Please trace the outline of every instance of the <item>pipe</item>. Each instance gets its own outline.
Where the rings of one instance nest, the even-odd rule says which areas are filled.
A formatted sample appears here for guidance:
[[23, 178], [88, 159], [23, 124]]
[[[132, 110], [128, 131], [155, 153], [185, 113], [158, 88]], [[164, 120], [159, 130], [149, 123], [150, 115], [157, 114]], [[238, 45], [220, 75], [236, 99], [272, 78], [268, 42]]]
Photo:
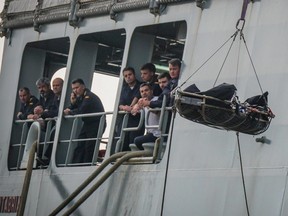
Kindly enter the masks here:
[[31, 178], [32, 174], [34, 159], [37, 146], [37, 141], [35, 141], [32, 145], [29, 155], [29, 158], [26, 172], [24, 182], [22, 189], [21, 195], [20, 204], [19, 208], [17, 212], [17, 216], [23, 216], [24, 214], [27, 197], [29, 189], [30, 183]]
[[53, 216], [57, 215], [60, 211], [80, 193], [85, 187], [99, 175], [104, 168], [112, 162], [113, 162], [118, 158], [122, 157], [124, 155], [128, 153], [126, 152], [120, 152], [113, 155], [107, 159], [103, 161], [103, 163], [87, 178], [77, 189], [60, 204], [49, 216]]
[[143, 157], [152, 156], [152, 155], [150, 151], [135, 151], [137, 152], [133, 152], [127, 153], [116, 162], [101, 178], [84, 194], [69, 210], [62, 215], [64, 216], [68, 216], [72, 214], [81, 204], [95, 192], [95, 190], [99, 188], [105, 181], [109, 176], [113, 174], [113, 173], [118, 167], [131, 158], [138, 157]]

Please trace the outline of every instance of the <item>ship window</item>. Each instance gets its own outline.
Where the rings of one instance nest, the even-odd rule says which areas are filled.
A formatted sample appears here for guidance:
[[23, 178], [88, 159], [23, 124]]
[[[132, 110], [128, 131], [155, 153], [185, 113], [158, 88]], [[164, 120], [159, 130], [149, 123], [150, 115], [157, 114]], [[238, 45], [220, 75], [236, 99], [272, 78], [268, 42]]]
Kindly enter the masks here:
[[[85, 127], [85, 122], [81, 120], [88, 117], [81, 115], [64, 115], [60, 128], [58, 143], [56, 153], [56, 164], [58, 167], [73, 166], [90, 166], [102, 161], [106, 150], [111, 125], [111, 121], [117, 92], [119, 76], [121, 68], [126, 38], [125, 29], [116, 30], [80, 35], [76, 41], [70, 70], [68, 80], [68, 85], [64, 105], [64, 109], [69, 106], [70, 102], [71, 86], [71, 82], [77, 78], [83, 79], [87, 88], [97, 95], [101, 100], [105, 110], [102, 114], [96, 113], [90, 114], [95, 116], [100, 115], [101, 119], [99, 123], [99, 128], [98, 132], [88, 137], [82, 137], [81, 132], [82, 126]], [[80, 155], [77, 147], [82, 144], [92, 147], [87, 154]], [[105, 129], [105, 118], [107, 123]], [[101, 130], [105, 131], [101, 135]]]
[[[113, 111], [115, 104], [117, 88], [118, 88], [119, 77], [113, 76], [108, 76], [103, 74], [96, 71], [93, 76], [92, 86], [91, 87], [91, 91], [93, 92], [100, 97], [106, 111]], [[100, 152], [102, 152], [106, 151], [107, 144], [109, 140], [108, 140], [113, 116], [110, 114], [106, 116], [107, 125], [103, 134], [102, 141], [100, 144], [100, 149], [99, 147]]]
[[[42, 77], [46, 77], [51, 80], [53, 75], [59, 70], [65, 68], [67, 65], [67, 61], [70, 43], [69, 38], [58, 38], [56, 39], [46, 40], [28, 43], [24, 48], [19, 78], [18, 89], [25, 87], [29, 88], [31, 94], [38, 98], [40, 95], [35, 84], [38, 79]], [[28, 131], [33, 121], [31, 120], [25, 120], [26, 116], [20, 119], [16, 116], [20, 110], [21, 104], [17, 91], [15, 106], [15, 120], [12, 129], [10, 144], [10, 148], [8, 160], [8, 168], [11, 170], [25, 169], [27, 165], [28, 154], [25, 154], [25, 150], [30, 148], [28, 144], [29, 140]], [[37, 149], [37, 155], [41, 157], [45, 149], [53, 142], [52, 138], [55, 131], [55, 123], [57, 120], [57, 116], [53, 119], [45, 119], [45, 125], [42, 121], [42, 129], [38, 137], [37, 127], [32, 127], [36, 130], [30, 133], [30, 137], [32, 140], [39, 139], [40, 142]], [[31, 106], [31, 110], [33, 110], [31, 101], [27, 106]], [[34, 168], [39, 167], [35, 162]]]
[[[141, 77], [140, 68], [146, 63], [153, 63], [156, 68], [156, 75], [160, 74], [164, 72], [169, 72], [168, 63], [171, 59], [177, 59], [182, 60], [184, 47], [185, 46], [187, 26], [185, 21], [178, 21], [180, 22], [175, 22], [153, 25], [137, 27], [134, 32], [130, 42], [130, 47], [127, 62], [127, 66], [134, 67], [136, 74], [136, 78], [141, 82], [146, 82]], [[117, 118], [115, 129], [114, 138], [111, 150], [111, 154], [118, 152], [130, 150], [140, 150], [133, 144], [135, 136], [139, 136], [139, 130], [135, 131], [135, 127], [142, 128], [139, 119], [136, 125], [135, 120], [129, 113], [119, 112]], [[171, 119], [171, 107], [167, 107], [161, 111], [157, 108], [158, 112], [161, 112], [160, 116], [162, 116], [158, 126], [160, 127], [161, 135], [155, 142], [144, 143], [143, 145], [144, 149], [151, 152], [151, 157], [147, 157], [146, 159], [141, 158], [130, 160], [134, 163], [148, 163], [146, 162], [155, 163], [160, 162], [165, 153], [166, 143], [169, 138], [169, 130]], [[145, 121], [145, 130], [147, 133], [148, 126]], [[129, 104], [120, 104], [123, 105], [131, 105]], [[158, 127], [154, 127], [153, 130], [157, 128]]]

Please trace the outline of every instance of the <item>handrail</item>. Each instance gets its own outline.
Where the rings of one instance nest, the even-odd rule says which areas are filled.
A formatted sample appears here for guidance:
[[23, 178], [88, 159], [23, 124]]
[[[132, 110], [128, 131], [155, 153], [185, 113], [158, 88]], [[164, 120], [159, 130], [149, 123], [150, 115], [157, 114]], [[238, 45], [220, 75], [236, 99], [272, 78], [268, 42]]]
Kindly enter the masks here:
[[166, 103], [167, 99], [166, 95], [164, 95], [162, 103], [160, 117], [159, 122], [159, 126], [158, 128], [160, 131], [163, 124], [165, 111]]
[[131, 131], [135, 131], [140, 130], [140, 129], [142, 126], [145, 118], [145, 114], [143, 110], [140, 110], [140, 118], [139, 123], [137, 127], [127, 127], [129, 117], [130, 113], [128, 112], [119, 111], [118, 113], [121, 114], [125, 113], [123, 120], [121, 130], [122, 128], [119, 139], [116, 143], [116, 147], [115, 150], [116, 152], [120, 152], [121, 151], [125, 136], [125, 133]]
[[96, 190], [104, 183], [107, 178], [111, 176], [116, 169], [125, 162], [132, 158], [139, 157], [145, 157], [152, 156], [152, 155], [150, 151], [137, 151], [135, 152], [131, 152], [127, 153], [123, 156], [102, 176], [101, 177], [82, 197], [80, 197], [78, 201], [70, 208], [63, 214], [63, 216], [67, 216], [72, 214], [84, 201], [92, 195], [95, 191]]
[[[17, 171], [20, 167], [21, 159], [22, 155], [23, 157], [22, 152], [23, 154], [22, 149], [24, 145], [25, 141], [27, 137], [29, 126], [28, 128], [28, 123], [32, 123], [38, 120], [28, 119], [24, 119], [26, 120], [15, 120], [14, 123], [19, 124], [23, 123], [21, 134], [20, 142], [19, 145], [20, 145], [17, 158], [16, 169]], [[47, 129], [45, 135], [44, 141], [39, 143], [39, 144], [43, 144], [43, 150], [41, 155], [43, 156], [44, 155], [47, 144], [51, 143], [51, 141], [48, 141], [49, 137], [50, 137], [51, 133], [54, 129], [52, 127], [52, 121], [57, 121], [58, 117], [53, 117], [55, 118], [48, 118], [44, 119], [40, 118], [39, 120], [47, 122]], [[17, 145], [19, 144], [11, 144], [11, 146]], [[39, 150], [40, 149], [36, 150], [39, 151]]]
[[104, 168], [112, 162], [113, 162], [118, 158], [122, 157], [124, 155], [128, 153], [126, 152], [118, 152], [120, 153], [116, 153], [102, 162], [102, 164], [77, 188], [76, 189], [73, 193], [64, 200], [53, 212], [49, 214], [49, 216], [53, 216], [57, 215], [60, 211], [72, 201], [84, 188], [88, 186], [88, 184], [94, 180], [102, 171]]
[[[45, 153], [45, 149], [46, 151], [48, 141], [51, 135], [52, 130], [53, 132], [52, 126], [52, 122], [53, 121], [49, 120], [48, 121], [45, 134], [44, 142], [43, 146], [43, 150], [41, 155], [42, 159]], [[39, 156], [39, 149], [37, 152]]]
[[100, 145], [101, 140], [103, 132], [104, 132], [104, 128], [106, 120], [106, 116], [104, 115], [102, 116], [101, 116], [99, 125], [99, 129], [98, 130], [96, 142], [93, 154], [91, 166], [95, 164], [96, 164], [97, 160], [95, 163], [95, 158], [97, 159], [99, 151]]
[[16, 170], [18, 170], [20, 166], [21, 161], [22, 151], [23, 145], [27, 137], [28, 130], [28, 126], [27, 124], [29, 123], [25, 122], [22, 127], [21, 137], [20, 141], [20, 145], [17, 159]]
[[69, 142], [66, 156], [65, 161], [65, 165], [66, 167], [70, 159], [72, 142], [74, 138], [76, 135], [78, 123], [79, 122], [78, 119], [80, 118], [75, 118], [73, 121], [72, 129], [71, 130]]
[[[147, 114], [146, 112], [147, 118], [145, 118], [145, 129], [158, 129], [160, 125], [161, 124], [153, 125], [149, 125], [148, 122], [148, 116], [149, 116], [151, 112], [161, 112], [161, 108], [151, 108], [147, 109]], [[161, 113], [160, 114], [161, 116]]]
[[[135, 131], [140, 130], [141, 126], [142, 127], [145, 117], [144, 119], [145, 115], [145, 114], [143, 110], [141, 108], [140, 113], [140, 118], [138, 126], [136, 127], [122, 128], [122, 130], [126, 132], [129, 131]], [[128, 112], [126, 115], [129, 114]]]
[[[15, 120], [15, 123], [19, 123], [32, 122], [36, 121], [38, 120], [29, 119], [21, 120], [17, 119], [19, 120]], [[56, 121], [58, 118], [59, 117], [55, 117], [51, 118], [44, 118], [46, 119], [39, 118], [39, 120], [47, 121], [54, 120]]]
[[102, 135], [104, 129], [106, 117], [107, 114], [113, 114], [113, 112], [98, 112], [96, 113], [79, 114], [75, 115], [68, 115], [64, 116], [64, 118], [69, 119], [74, 119], [73, 122], [71, 131], [69, 141], [67, 152], [65, 160], [65, 166], [67, 166], [69, 162], [70, 161], [71, 161], [72, 148], [72, 144], [75, 139], [76, 136], [79, 119], [82, 118], [90, 117], [101, 116], [99, 124], [99, 128], [98, 130], [97, 137], [95, 138], [91, 138], [81, 139], [81, 141], [86, 140], [96, 140], [95, 148], [94, 151], [91, 165], [95, 165], [94, 161], [96, 157], [98, 154], [100, 144]]
[[70, 115], [66, 115], [63, 117], [67, 119], [71, 118], [75, 118], [84, 117], [84, 118], [86, 117], [90, 117], [101, 116], [109, 114], [113, 114], [113, 112], [97, 112], [95, 113], [90, 113], [82, 114]]
[[150, 112], [155, 111], [160, 111], [160, 113], [159, 124], [157, 125], [148, 125], [148, 118], [145, 118], [145, 128], [148, 129], [157, 129], [161, 130], [162, 128], [162, 126], [164, 118], [165, 110], [167, 110], [166, 107], [166, 95], [164, 95], [161, 108], [158, 108], [148, 109], [147, 115], [151, 114], [150, 113]]
[[22, 189], [21, 195], [20, 204], [19, 208], [17, 212], [17, 216], [23, 216], [24, 214], [27, 197], [29, 189], [30, 183], [31, 178], [32, 174], [33, 167], [35, 154], [37, 149], [37, 141], [35, 141], [32, 145], [30, 150], [29, 155], [28, 163], [26, 172], [24, 182]]

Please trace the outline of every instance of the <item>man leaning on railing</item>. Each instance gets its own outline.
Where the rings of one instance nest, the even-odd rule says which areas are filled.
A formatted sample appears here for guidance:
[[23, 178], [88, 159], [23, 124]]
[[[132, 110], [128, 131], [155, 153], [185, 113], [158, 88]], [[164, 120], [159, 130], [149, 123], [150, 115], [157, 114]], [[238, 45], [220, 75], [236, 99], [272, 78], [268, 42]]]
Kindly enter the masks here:
[[[57, 117], [58, 115], [60, 100], [64, 81], [60, 78], [55, 78], [52, 82], [53, 91], [52, 89], [51, 91], [50, 80], [44, 77], [37, 80], [36, 85], [40, 94], [39, 104], [34, 108], [34, 114], [29, 116], [29, 118], [39, 121], [42, 125], [41, 140], [50, 141], [54, 140], [54, 131], [50, 134], [50, 129], [47, 129], [47, 126], [51, 124], [51, 128], [55, 126], [55, 121], [50, 122], [46, 119]], [[52, 151], [53, 143], [50, 143], [45, 150], [43, 147], [44, 155], [38, 155], [36, 159], [41, 165], [47, 165], [49, 164]], [[48, 140], [46, 140], [46, 137], [48, 137]], [[43, 136], [45, 133], [45, 138]], [[41, 150], [39, 153], [41, 154]]]
[[[92, 113], [105, 112], [103, 105], [99, 97], [88, 89], [86, 87], [82, 79], [79, 78], [72, 81], [72, 91], [70, 98], [71, 105], [64, 110], [64, 115], [72, 115]], [[75, 163], [84, 163], [92, 161], [95, 145], [95, 140], [89, 140], [85, 141], [78, 141], [77, 146], [74, 151], [72, 162]], [[78, 139], [82, 139], [93, 138], [97, 137], [101, 116], [95, 116], [91, 117], [82, 117], [83, 124]], [[104, 133], [106, 126], [106, 121], [105, 125], [102, 133]]]

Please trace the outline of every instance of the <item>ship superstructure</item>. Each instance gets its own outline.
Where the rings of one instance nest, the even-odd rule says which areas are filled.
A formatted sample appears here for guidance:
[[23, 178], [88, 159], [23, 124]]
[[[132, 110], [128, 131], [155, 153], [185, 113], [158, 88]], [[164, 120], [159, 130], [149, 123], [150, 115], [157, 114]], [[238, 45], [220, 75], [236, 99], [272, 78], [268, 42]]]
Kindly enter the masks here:
[[[243, 4], [243, 0], [182, 0], [139, 1], [41, 0], [6, 0], [2, 14], [1, 36], [6, 36], [0, 78], [0, 215], [14, 215], [22, 209], [22, 215], [131, 215], [196, 215], [234, 216], [253, 215], [262, 216], [287, 215], [287, 156], [286, 133], [287, 125], [286, 109], [288, 101], [285, 96], [287, 75], [288, 17], [286, 10], [288, 4], [286, 0], [261, 0], [247, 1], [245, 24], [241, 30], [245, 37], [250, 56], [246, 53], [244, 41], [237, 35], [228, 56], [229, 45], [222, 47], [212, 59], [206, 60], [236, 31]], [[122, 116], [125, 120], [127, 113], [118, 111], [119, 98], [124, 79], [121, 71], [127, 66], [133, 66], [140, 80], [140, 66], [147, 62], [155, 63], [158, 73], [167, 71], [168, 61], [173, 58], [179, 58], [182, 62], [179, 84], [182, 90], [195, 83], [202, 90], [211, 89], [216, 79], [218, 84], [225, 83], [234, 84], [237, 89], [237, 97], [242, 101], [252, 96], [261, 94], [261, 88], [269, 92], [269, 105], [276, 116], [267, 130], [256, 136], [210, 127], [182, 118], [173, 108], [164, 106], [158, 109], [161, 113], [161, 120], [158, 126], [162, 131], [162, 137], [154, 144], [147, 144], [145, 151], [120, 152], [124, 133], [132, 129], [123, 124], [121, 136], [115, 135], [117, 117]], [[16, 119], [16, 114], [19, 108], [18, 89], [26, 85], [38, 97], [35, 81], [42, 76], [51, 79], [60, 69], [65, 72], [59, 111], [64, 110], [69, 104], [72, 80], [79, 77], [85, 81], [88, 88], [99, 87], [94, 90], [103, 100], [108, 100], [104, 113], [90, 114], [102, 116], [101, 128], [105, 118], [109, 121], [105, 134], [94, 138], [96, 146], [92, 163], [72, 164], [72, 156], [83, 115], [65, 116], [60, 111], [57, 118], [47, 120], [47, 134], [40, 143], [34, 142], [39, 139], [39, 124]], [[54, 143], [51, 160], [49, 166], [40, 166], [33, 162], [30, 171], [28, 158], [34, 148], [39, 152]], [[98, 157], [104, 145], [106, 151], [103, 162]], [[30, 186], [23, 196], [23, 185]], [[91, 175], [96, 178], [88, 182], [87, 178]], [[30, 183], [26, 178], [30, 172], [31, 176]], [[75, 197], [70, 195], [79, 190]], [[221, 75], [216, 77], [221, 68]], [[67, 205], [62, 205], [66, 198]]]

